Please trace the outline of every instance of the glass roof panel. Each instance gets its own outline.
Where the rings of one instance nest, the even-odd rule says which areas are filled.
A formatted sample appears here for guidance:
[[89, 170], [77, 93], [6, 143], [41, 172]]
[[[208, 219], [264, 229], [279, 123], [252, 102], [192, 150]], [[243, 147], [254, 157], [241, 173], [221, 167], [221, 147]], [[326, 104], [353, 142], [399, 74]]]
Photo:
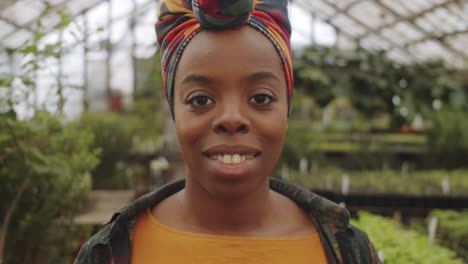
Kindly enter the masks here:
[[55, 6], [64, 2], [68, 0], [47, 0], [44, 2], [48, 2], [47, 3], [53, 6]]
[[434, 28], [431, 22], [424, 16], [423, 17], [419, 17], [415, 19], [414, 23], [420, 27], [427, 32], [433, 32], [434, 30]]
[[3, 39], [5, 35], [6, 35], [14, 31], [15, 29], [15, 27], [10, 24], [5, 22], [1, 20], [0, 21], [0, 29], [1, 27], [0, 34], [0, 39]]
[[450, 33], [454, 31], [454, 27], [450, 20], [449, 21], [448, 13], [447, 13], [445, 8], [439, 8], [435, 10], [433, 11], [435, 12], [428, 13], [427, 16], [428, 20], [432, 21], [432, 26], [433, 26], [438, 29], [439, 33]]
[[2, 10], [1, 15], [4, 18], [18, 25], [23, 26], [36, 19], [46, 7], [45, 4], [40, 1], [36, 0], [22, 0], [14, 2], [14, 4]]
[[326, 0], [329, 2], [335, 5], [339, 8], [342, 9], [346, 9], [347, 7], [352, 5], [358, 2], [363, 1], [361, 0]]
[[49, 12], [48, 14], [44, 16], [41, 20], [43, 26], [47, 29], [51, 29], [55, 27], [56, 25], [60, 23], [61, 19], [59, 14], [55, 12]]
[[338, 14], [340, 15], [335, 16], [331, 21], [334, 25], [345, 30], [345, 31], [349, 32], [353, 35], [356, 36], [364, 34], [366, 32], [364, 28], [351, 19], [349, 17], [342, 14]]
[[113, 23], [111, 27], [111, 33], [112, 31], [111, 38], [112, 43], [119, 43], [125, 35], [129, 35], [129, 21], [126, 19], [122, 19], [118, 21]]
[[15, 0], [3, 0], [1, 1], [0, 2], [0, 10], [2, 10], [10, 6], [15, 3]]
[[406, 16], [405, 17], [410, 15], [410, 11], [402, 4], [403, 1], [407, 1], [405, 0], [381, 0], [382, 3], [389, 7], [397, 13], [402, 16]]
[[427, 60], [434, 59], [438, 57], [442, 57], [451, 56], [451, 54], [446, 54], [446, 50], [437, 42], [432, 40], [428, 40], [430, 41], [421, 42], [410, 46], [409, 49], [411, 52], [421, 58], [421, 60]]
[[339, 48], [347, 50], [348, 49], [353, 49], [357, 48], [357, 42], [352, 39], [342, 34], [338, 37], [337, 38], [337, 43], [336, 43]]
[[[425, 7], [421, 6], [421, 3], [417, 3], [420, 1], [416, 0], [411, 0], [413, 1], [402, 1], [401, 5], [402, 4], [408, 11], [409, 9], [410, 14], [414, 14], [422, 11], [424, 8]], [[424, 1], [422, 4], [424, 5]], [[428, 3], [428, 1], [425, 2]]]
[[33, 36], [33, 34], [26, 30], [22, 29], [18, 31], [17, 31], [13, 34], [9, 36], [9, 37], [2, 40], [2, 42], [6, 47], [13, 48], [17, 48], [21, 45], [27, 40], [32, 38]]
[[[310, 12], [308, 12], [295, 3], [291, 3], [289, 7], [289, 15], [292, 17], [296, 17], [301, 19], [292, 19], [291, 22], [292, 30], [291, 41], [295, 48], [299, 48], [310, 45], [312, 42], [313, 36], [313, 29], [311, 25], [313, 21]], [[147, 35], [146, 37], [151, 36]], [[147, 24], [150, 25], [150, 23]]]
[[395, 43], [400, 46], [401, 46], [408, 42], [408, 38], [407, 40], [403, 34], [397, 30], [393, 29], [395, 28], [389, 29], [390, 28], [386, 28], [381, 31], [381, 34], [387, 38], [388, 39], [390, 39]]
[[112, 0], [111, 3], [112, 1], [111, 7], [112, 5], [112, 11], [111, 11], [113, 20], [114, 19], [117, 19], [125, 16], [131, 14], [129, 13], [133, 12], [133, 5], [132, 1], [126, 0]]
[[374, 42], [378, 50], [387, 50], [391, 48], [391, 44], [386, 40], [383, 39], [379, 36], [375, 34], [370, 34], [372, 35], [369, 35], [368, 39]]
[[[135, 0], [137, 4], [138, 6], [139, 4], [139, 6], [148, 2], [151, 2], [156, 4], [156, 1], [148, 0]], [[156, 10], [155, 8], [154, 10]], [[156, 14], [156, 11], [155, 12]]]
[[386, 53], [388, 57], [394, 60], [399, 63], [406, 63], [410, 62], [410, 60], [411, 56], [408, 56], [408, 53], [399, 49], [393, 49]]
[[[149, 24], [153, 27], [157, 19], [155, 10], [157, 10], [157, 6], [156, 2], [152, 1], [150, 1], [141, 6], [139, 6], [140, 11], [139, 9], [138, 15], [136, 19], [137, 23]], [[305, 9], [304, 12], [306, 12]]]
[[[417, 29], [412, 25], [406, 22], [400, 22], [394, 26], [394, 29], [399, 32], [404, 36], [404, 39], [412, 40], [413, 41], [422, 39], [425, 35], [420, 31]], [[406, 44], [407, 43], [403, 42], [401, 43], [405, 43]]]
[[466, 54], [468, 57], [468, 49], [467, 51], [468, 43], [468, 33], [464, 33], [466, 34], [461, 34], [447, 38], [446, 42], [449, 43], [450, 46], [459, 51]]
[[304, 0], [298, 0], [297, 2], [301, 4], [303, 7], [307, 8], [311, 11], [316, 11], [313, 13], [323, 18], [327, 18], [335, 14], [336, 14], [336, 10], [328, 4], [321, 0], [314, 1]]
[[105, 3], [104, 1], [100, 0], [69, 0], [67, 5], [69, 10], [71, 11], [75, 11], [75, 13], [78, 13], [84, 10], [95, 6], [99, 4], [100, 3]]
[[[417, 49], [412, 47], [411, 52], [419, 52], [414, 57], [424, 57], [418, 49], [424, 47], [431, 49], [430, 54], [438, 54], [446, 58], [450, 56], [456, 57], [467, 53], [466, 33], [468, 33], [468, 1], [452, 0], [336, 0], [291, 0], [299, 5], [301, 9], [321, 19], [324, 23], [316, 23], [312, 31], [312, 23], [302, 15], [294, 16], [294, 20], [300, 21], [301, 27], [294, 27], [298, 34], [306, 32], [315, 32], [317, 39], [328, 45], [333, 45], [336, 40], [334, 27], [341, 32], [342, 39], [340, 46], [352, 46], [360, 39], [362, 44], [375, 49], [390, 49], [392, 54], [401, 49], [400, 55], [404, 53], [407, 45], [414, 47], [419, 42], [425, 42], [433, 40], [444, 52], [433, 53], [434, 48], [429, 44], [419, 45]], [[72, 21], [76, 20], [79, 15], [89, 9], [87, 13], [91, 47], [105, 51], [105, 43], [108, 34], [107, 1], [97, 0], [2, 0], [0, 6], [0, 46], [16, 46], [32, 35], [27, 33], [36, 27], [32, 23], [48, 4], [53, 8], [42, 18], [43, 30], [53, 32], [60, 21], [57, 11], [64, 7], [70, 12]], [[137, 14], [137, 47], [147, 47], [154, 46], [154, 25], [157, 1], [152, 0], [134, 0], [138, 7]], [[113, 31], [112, 42], [120, 44], [123, 40], [122, 36], [129, 32], [129, 25], [133, 11], [133, 1], [123, 0], [110, 0], [112, 4], [112, 17], [117, 20], [111, 22]], [[333, 37], [326, 41], [321, 40], [329, 35]], [[321, 30], [326, 27], [332, 28], [329, 30]], [[300, 36], [306, 39], [310, 36]]]
[[317, 44], [330, 46], [335, 44], [336, 42], [337, 35], [335, 30], [331, 25], [320, 20], [316, 21], [315, 25], [316, 25], [314, 33], [315, 35], [315, 40]]
[[364, 23], [372, 28], [376, 29], [383, 25], [391, 23], [395, 21], [395, 17], [391, 14], [385, 13], [378, 5], [373, 2], [365, 1], [355, 5], [349, 10], [349, 14], [358, 20]]
[[468, 2], [464, 4], [463, 4], [460, 2], [453, 2], [447, 6], [447, 9], [453, 14], [458, 15], [456, 16], [465, 22], [468, 23]]

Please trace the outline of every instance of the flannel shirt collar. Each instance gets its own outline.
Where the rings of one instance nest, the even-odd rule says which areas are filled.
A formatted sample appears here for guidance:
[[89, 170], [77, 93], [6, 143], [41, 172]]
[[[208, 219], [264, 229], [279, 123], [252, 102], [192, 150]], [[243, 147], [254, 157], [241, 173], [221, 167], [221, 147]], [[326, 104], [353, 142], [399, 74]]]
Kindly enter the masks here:
[[[309, 215], [316, 226], [321, 238], [329, 263], [343, 263], [343, 259], [335, 235], [338, 232], [344, 232], [349, 226], [350, 217], [349, 213], [346, 209], [335, 203], [303, 188], [292, 185], [278, 179], [270, 178], [270, 188], [275, 191], [288, 197], [298, 204]], [[126, 264], [130, 264], [131, 247], [135, 222], [138, 215], [147, 209], [153, 207], [162, 200], [183, 189], [185, 185], [185, 180], [181, 180], [165, 185], [158, 189], [147, 194], [125, 206], [113, 215], [107, 225], [107, 227], [95, 236], [93, 243], [95, 245], [99, 244], [108, 246], [111, 250], [111, 263]]]

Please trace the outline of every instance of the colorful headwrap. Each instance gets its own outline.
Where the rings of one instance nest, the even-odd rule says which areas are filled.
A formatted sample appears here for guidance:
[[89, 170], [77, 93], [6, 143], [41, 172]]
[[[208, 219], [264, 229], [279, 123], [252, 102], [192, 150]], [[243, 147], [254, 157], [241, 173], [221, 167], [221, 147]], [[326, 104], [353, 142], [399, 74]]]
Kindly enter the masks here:
[[290, 44], [291, 28], [287, 12], [287, 0], [162, 0], [158, 15], [156, 26], [157, 40], [161, 49], [164, 92], [172, 111], [173, 107], [173, 92], [176, 67], [184, 49], [192, 38], [202, 29], [215, 30], [224, 30], [248, 24], [266, 36], [273, 44], [281, 58], [284, 68], [288, 91], [289, 107], [293, 94], [293, 87], [292, 64]]

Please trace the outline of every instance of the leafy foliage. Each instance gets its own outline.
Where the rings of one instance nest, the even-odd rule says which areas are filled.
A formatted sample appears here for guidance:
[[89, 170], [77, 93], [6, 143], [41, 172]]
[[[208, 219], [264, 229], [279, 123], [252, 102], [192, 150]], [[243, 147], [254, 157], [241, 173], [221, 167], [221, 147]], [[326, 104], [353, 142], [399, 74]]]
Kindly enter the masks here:
[[314, 46], [296, 53], [294, 68], [296, 88], [304, 91], [314, 97], [320, 106], [325, 107], [333, 98], [346, 97], [351, 99], [353, 105], [367, 117], [372, 117], [382, 112], [393, 113], [393, 122], [394, 128], [399, 128], [403, 122], [410, 123], [417, 113], [429, 118], [434, 111], [434, 105], [451, 106], [461, 109], [468, 110], [468, 81], [459, 71], [448, 68], [440, 61], [433, 61], [404, 65], [396, 64], [383, 54], [361, 49], [354, 51], [344, 51], [331, 47], [322, 47]]
[[463, 170], [445, 171], [441, 170], [425, 171], [411, 171], [406, 174], [398, 171], [392, 171], [388, 170], [380, 171], [366, 171], [344, 172], [338, 169], [329, 169], [311, 173], [302, 173], [295, 170], [289, 171], [289, 176], [288, 181], [309, 189], [320, 190], [325, 190], [337, 192], [341, 192], [342, 181], [345, 174], [348, 175], [350, 184], [349, 189], [350, 193], [369, 194], [381, 193], [394, 194], [407, 194], [424, 196], [439, 195], [444, 195], [442, 187], [442, 183], [444, 179], [448, 180], [450, 191], [449, 195], [462, 196], [466, 196], [466, 191], [468, 188], [468, 170]]
[[432, 127], [427, 131], [429, 152], [429, 162], [433, 167], [435, 163], [439, 167], [450, 169], [463, 168], [468, 168], [468, 132], [468, 111], [465, 111], [453, 109], [446, 109], [434, 114], [433, 118]]
[[92, 171], [93, 184], [93, 188], [97, 189], [105, 187], [108, 188], [119, 188], [128, 187], [131, 183], [131, 179], [125, 176], [123, 165], [117, 166], [127, 158], [132, 147], [132, 130], [124, 118], [120, 115], [116, 113], [85, 113], [77, 120], [71, 124], [77, 131], [90, 131], [95, 137], [92, 143], [92, 148], [100, 150], [99, 156], [100, 162], [98, 166]]
[[360, 132], [344, 131], [336, 131], [335, 129], [323, 130], [319, 127], [314, 127], [314, 124], [305, 124], [291, 119], [286, 136], [280, 163], [287, 164], [299, 164], [300, 159], [304, 158], [310, 161], [314, 161], [326, 165], [330, 165], [330, 159], [326, 159], [326, 153], [338, 153], [344, 156], [339, 160], [340, 166], [349, 170], [372, 170], [381, 169], [385, 162], [391, 168], [395, 168], [400, 166], [399, 161], [397, 159], [397, 153], [422, 153], [426, 151], [426, 137], [422, 135], [400, 134], [369, 134]]
[[[33, 119], [24, 121], [16, 120], [12, 115], [0, 114], [0, 177], [2, 181], [0, 188], [0, 215], [4, 216], [2, 220], [3, 227], [1, 231], [6, 240], [4, 262], [9, 263], [27, 263], [36, 262], [40, 259], [47, 263], [53, 259], [64, 263], [63, 254], [73, 246], [65, 238], [73, 215], [79, 208], [82, 199], [91, 186], [90, 171], [98, 164], [97, 151], [91, 147], [94, 135], [86, 130], [78, 130], [62, 124], [62, 120], [45, 112], [38, 112]], [[61, 248], [64, 252], [50, 252], [49, 248]], [[58, 232], [48, 232], [54, 229]]]
[[134, 185], [134, 175], [128, 172], [133, 155], [144, 155], [147, 153], [153, 153], [158, 146], [162, 127], [161, 120], [163, 120], [161, 112], [155, 111], [150, 104], [142, 102], [133, 105], [130, 112], [125, 115], [110, 112], [104, 113], [84, 113], [76, 120], [71, 125], [77, 130], [87, 130], [92, 132], [96, 136], [92, 143], [92, 147], [96, 149], [100, 149], [99, 157], [101, 162], [92, 172], [93, 184], [93, 189], [115, 189], [128, 188]]
[[449, 210], [433, 210], [430, 216], [434, 216], [438, 218], [438, 223], [436, 238], [439, 243], [457, 252], [458, 255], [468, 262], [468, 211], [464, 211], [460, 212]]
[[[6, 50], [12, 65], [0, 65], [4, 67], [14, 66], [12, 71], [0, 74], [0, 178], [2, 182], [0, 186], [0, 213], [1, 217], [0, 238], [0, 263], [63, 263], [70, 262], [69, 255], [76, 245], [70, 238], [75, 231], [71, 223], [74, 215], [80, 207], [83, 197], [91, 187], [91, 171], [99, 162], [97, 157], [98, 151], [91, 146], [95, 135], [88, 130], [78, 130], [74, 127], [65, 124], [64, 119], [57, 115], [52, 115], [42, 110], [46, 110], [60, 114], [65, 103], [65, 90], [77, 88], [67, 82], [63, 75], [55, 72], [50, 65], [61, 60], [64, 54], [82, 40], [77, 39], [68, 46], [61, 41], [45, 43], [46, 29], [42, 19], [53, 11], [60, 18], [56, 28], [60, 33], [72, 22], [66, 10], [52, 8], [47, 2], [34, 24], [34, 36], [15, 48]], [[39, 69], [50, 71], [55, 80], [48, 95], [47, 102], [48, 106], [36, 104], [32, 98], [36, 89], [36, 75]], [[23, 109], [21, 120], [17, 116], [15, 109]]]
[[418, 264], [462, 264], [463, 260], [456, 258], [455, 252], [441, 246], [428, 243], [428, 237], [413, 230], [408, 229], [390, 219], [365, 212], [360, 212], [357, 220], [353, 220], [352, 223], [366, 232], [370, 238], [377, 250], [382, 250], [384, 257], [384, 263], [389, 264], [405, 264], [409, 263]]

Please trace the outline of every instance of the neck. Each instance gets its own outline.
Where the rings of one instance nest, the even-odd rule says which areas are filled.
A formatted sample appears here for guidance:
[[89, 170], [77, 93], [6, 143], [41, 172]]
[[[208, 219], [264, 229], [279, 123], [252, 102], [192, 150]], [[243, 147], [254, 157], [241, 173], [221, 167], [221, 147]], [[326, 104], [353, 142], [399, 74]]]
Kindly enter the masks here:
[[254, 232], [258, 232], [267, 226], [269, 220], [271, 221], [273, 214], [275, 194], [269, 188], [269, 183], [267, 178], [255, 191], [244, 194], [234, 195], [219, 197], [209, 192], [201, 186], [189, 180], [186, 181], [186, 185], [184, 190], [180, 192], [179, 201], [182, 211], [183, 217], [193, 226], [204, 233], [209, 233], [231, 235], [248, 235]]

